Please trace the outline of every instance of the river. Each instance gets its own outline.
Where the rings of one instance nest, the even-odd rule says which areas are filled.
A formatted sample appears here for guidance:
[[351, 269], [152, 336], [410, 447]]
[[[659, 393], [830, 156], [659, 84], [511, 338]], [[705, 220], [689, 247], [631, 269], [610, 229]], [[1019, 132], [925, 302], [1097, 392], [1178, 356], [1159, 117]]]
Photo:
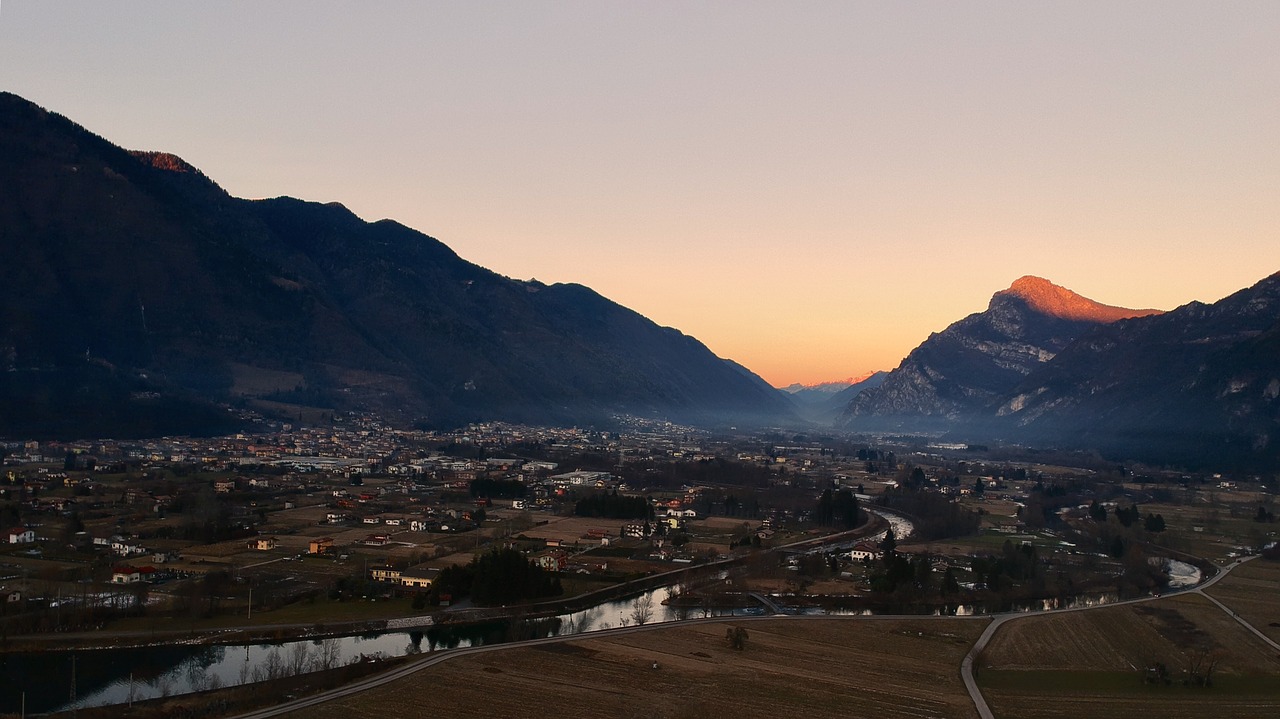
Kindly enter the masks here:
[[[639, 617], [652, 624], [711, 616], [747, 616], [764, 614], [763, 608], [679, 608], [663, 604], [671, 595], [673, 587], [660, 587], [635, 597], [603, 603], [585, 610], [545, 618], [460, 625], [442, 624], [356, 636], [228, 646], [184, 645], [61, 652], [40, 652], [0, 655], [0, 711], [18, 711], [24, 691], [27, 710], [36, 713], [119, 704], [259, 681], [279, 676], [338, 666], [363, 659], [388, 658], [538, 637], [572, 635], [637, 624]], [[72, 671], [76, 674], [76, 700], [70, 701]]]
[[[540, 619], [502, 620], [468, 625], [429, 624], [427, 618], [392, 621], [391, 626], [422, 622], [423, 626], [345, 637], [221, 646], [187, 645], [0, 655], [0, 711], [17, 712], [24, 695], [28, 712], [47, 712], [118, 704], [248, 683], [370, 659], [388, 658], [538, 637], [573, 635], [640, 623], [658, 624], [708, 616], [747, 616], [764, 614], [764, 608], [687, 608], [664, 604], [673, 594], [673, 586], [664, 586], [631, 598], [604, 602], [588, 609]], [[1114, 594], [1029, 603], [1014, 610], [1033, 611], [1115, 602]], [[1199, 571], [1191, 565], [1170, 560], [1171, 588], [1190, 586], [1199, 582]], [[877, 510], [900, 539], [911, 535], [914, 526], [905, 518]], [[936, 614], [968, 615], [986, 613], [984, 606], [956, 605], [936, 610]], [[841, 615], [872, 614], [865, 610], [827, 610], [806, 607], [794, 613]], [[833, 544], [814, 551], [838, 550], [843, 544]], [[868, 539], [878, 543], [883, 532]], [[72, 694], [73, 672], [77, 691]]]

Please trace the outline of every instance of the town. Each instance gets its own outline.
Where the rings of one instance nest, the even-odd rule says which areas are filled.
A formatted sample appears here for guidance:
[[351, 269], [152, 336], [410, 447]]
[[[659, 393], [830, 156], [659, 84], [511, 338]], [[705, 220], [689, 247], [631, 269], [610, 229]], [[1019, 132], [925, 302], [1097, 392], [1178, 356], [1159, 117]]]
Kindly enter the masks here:
[[[725, 581], [684, 582], [678, 604], [703, 607], [752, 605], [752, 593], [784, 605], [960, 612], [973, 606], [1008, 607], [1019, 601], [1065, 602], [1082, 594], [1153, 592], [1168, 584], [1170, 565], [1198, 576], [1195, 562], [1239, 556], [1274, 543], [1275, 477], [1191, 475], [1052, 457], [1036, 462], [979, 446], [852, 442], [846, 439], [778, 433], [724, 434], [652, 421], [622, 419], [618, 431], [483, 424], [443, 433], [390, 428], [374, 416], [351, 414], [315, 428], [280, 424], [260, 434], [142, 441], [26, 442], [4, 444], [0, 513], [5, 531], [0, 627], [6, 640], [37, 646], [54, 632], [99, 632], [109, 646], [115, 633], [163, 628], [196, 633], [239, 624], [332, 625], [480, 606], [580, 596], [684, 567], [734, 561]], [[547, 577], [527, 593], [482, 595], [462, 568], [498, 551], [517, 553]]]

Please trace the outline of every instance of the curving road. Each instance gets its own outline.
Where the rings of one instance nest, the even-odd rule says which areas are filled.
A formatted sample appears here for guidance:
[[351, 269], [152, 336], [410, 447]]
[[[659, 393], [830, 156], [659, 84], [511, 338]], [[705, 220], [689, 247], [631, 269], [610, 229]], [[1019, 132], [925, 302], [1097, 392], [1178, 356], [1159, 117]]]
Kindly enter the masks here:
[[[675, 625], [721, 623], [726, 621], [747, 622], [784, 618], [790, 620], [829, 619], [826, 615], [796, 616], [775, 615], [752, 617], [711, 617], [626, 627], [524, 641], [456, 649], [421, 657], [389, 671], [327, 691], [274, 706], [237, 715], [231, 719], [266, 719], [297, 711], [384, 685], [453, 658], [513, 648], [534, 646], [579, 640], [584, 638], [617, 636], [662, 629]], [[981, 719], [995, 719], [973, 677], [973, 663], [1003, 624], [1020, 618], [1055, 613], [1075, 612], [1154, 601], [1160, 597], [1149, 596], [1097, 605], [1032, 612], [1018, 612], [995, 615], [962, 661], [960, 671], [963, 682]], [[1217, 600], [1202, 591], [1219, 581], [1239, 565], [1256, 557], [1239, 559], [1223, 568], [1212, 578], [1197, 586], [1163, 594], [1167, 596], [1185, 593], [1198, 593], [1207, 598], [1264, 641], [1279, 651], [1280, 646]], [[947, 616], [926, 617], [919, 615], [876, 615], [856, 618], [865, 621], [933, 618], [939, 620], [954, 620], [958, 618]]]
[[[1040, 616], [1050, 613], [1066, 613], [1148, 602], [1158, 600], [1160, 596], [1148, 596], [1139, 598], [1089, 606], [1068, 608], [1037, 612], [1021, 612], [996, 615], [966, 655], [961, 666], [961, 677], [981, 719], [995, 719], [980, 690], [973, 675], [973, 664], [976, 658], [985, 648], [1000, 626], [1007, 622], [1030, 616]], [[1280, 646], [1245, 621], [1220, 602], [1202, 591], [1219, 581], [1243, 562], [1254, 559], [1257, 555], [1240, 559], [1223, 568], [1212, 578], [1196, 586], [1164, 594], [1163, 596], [1186, 593], [1198, 593], [1205, 597], [1228, 613], [1241, 624], [1272, 646], [1280, 650]]]

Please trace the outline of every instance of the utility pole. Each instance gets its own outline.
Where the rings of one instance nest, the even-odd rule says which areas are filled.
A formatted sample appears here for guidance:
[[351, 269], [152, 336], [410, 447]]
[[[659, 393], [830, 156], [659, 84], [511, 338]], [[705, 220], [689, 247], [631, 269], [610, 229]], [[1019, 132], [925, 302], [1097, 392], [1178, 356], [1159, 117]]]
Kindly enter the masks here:
[[248, 600], [248, 614], [247, 619], [251, 621], [252, 613], [252, 585], [249, 589]]

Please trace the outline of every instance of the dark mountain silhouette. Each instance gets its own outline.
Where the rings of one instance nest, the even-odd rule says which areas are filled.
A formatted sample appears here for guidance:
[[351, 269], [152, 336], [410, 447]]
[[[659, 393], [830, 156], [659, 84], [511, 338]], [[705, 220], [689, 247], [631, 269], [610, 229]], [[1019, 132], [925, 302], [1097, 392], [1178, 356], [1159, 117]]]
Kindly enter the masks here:
[[716, 357], [694, 338], [656, 324], [580, 285], [514, 281], [463, 260], [441, 242], [390, 220], [367, 223], [337, 204], [319, 204], [287, 198], [253, 201], [233, 198], [192, 166], [170, 154], [126, 151], [12, 94], [0, 94], [0, 242], [4, 300], [0, 319], [0, 433], [33, 436], [135, 435], [222, 430], [237, 420], [211, 409], [211, 403], [234, 400], [291, 413], [300, 407], [367, 409], [439, 426], [484, 419], [584, 423], [622, 412], [699, 423], [766, 423], [791, 416], [790, 401], [743, 367]]
[[1121, 321], [1093, 329], [1025, 378], [992, 408], [992, 418], [964, 430], [1030, 444], [1099, 449], [1109, 454], [1169, 463], [1226, 466], [1274, 466], [1280, 458], [1280, 273], [1210, 305], [1193, 302], [1161, 315]]
[[1131, 310], [1102, 305], [1040, 278], [1028, 276], [1019, 279], [1008, 289], [995, 293], [986, 311], [971, 315], [934, 334], [910, 353], [879, 387], [859, 393], [848, 405], [841, 422], [850, 429], [874, 431], [941, 431], [953, 427], [956, 422], [978, 416], [1030, 374], [1087, 331], [1120, 318], [1154, 314], [1157, 310]]

